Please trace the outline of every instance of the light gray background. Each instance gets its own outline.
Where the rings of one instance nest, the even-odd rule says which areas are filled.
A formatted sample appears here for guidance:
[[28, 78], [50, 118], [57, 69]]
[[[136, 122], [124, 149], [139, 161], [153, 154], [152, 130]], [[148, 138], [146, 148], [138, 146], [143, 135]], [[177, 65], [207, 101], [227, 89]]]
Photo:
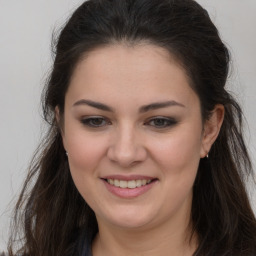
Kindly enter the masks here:
[[[83, 0], [0, 0], [0, 171], [0, 250], [5, 249], [8, 233], [8, 228], [12, 209], [19, 190], [24, 179], [28, 164], [41, 136], [43, 129], [40, 113], [40, 93], [51, 64], [51, 55], [50, 48], [51, 34], [54, 28], [59, 28], [69, 15]], [[229, 85], [234, 94], [238, 96], [248, 121], [247, 142], [256, 167], [256, 121], [255, 117], [256, 107], [256, 17], [256, 0], [198, 0], [209, 12], [213, 20], [219, 29], [221, 36], [230, 48], [233, 58], [233, 68], [232, 75], [229, 80]], [[255, 194], [251, 199], [256, 212]]]

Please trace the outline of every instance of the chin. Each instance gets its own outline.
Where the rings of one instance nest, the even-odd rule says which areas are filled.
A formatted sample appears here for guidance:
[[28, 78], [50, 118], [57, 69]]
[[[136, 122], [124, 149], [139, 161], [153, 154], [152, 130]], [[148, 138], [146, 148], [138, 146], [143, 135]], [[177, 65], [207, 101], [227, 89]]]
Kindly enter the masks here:
[[152, 212], [149, 214], [148, 215], [145, 211], [141, 213], [137, 211], [135, 212], [130, 211], [132, 210], [127, 210], [123, 212], [118, 212], [118, 214], [114, 214], [110, 216], [105, 216], [105, 221], [106, 221], [112, 225], [113, 225], [120, 228], [127, 229], [136, 229], [145, 227], [150, 226], [154, 218]]

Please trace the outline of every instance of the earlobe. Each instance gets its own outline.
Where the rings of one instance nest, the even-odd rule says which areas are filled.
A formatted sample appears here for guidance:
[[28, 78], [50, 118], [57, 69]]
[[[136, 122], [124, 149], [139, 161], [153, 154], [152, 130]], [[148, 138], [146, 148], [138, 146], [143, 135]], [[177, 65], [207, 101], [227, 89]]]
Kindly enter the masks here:
[[201, 158], [203, 158], [207, 156], [211, 148], [211, 147], [217, 138], [219, 134], [224, 118], [225, 110], [223, 105], [219, 104], [217, 105], [216, 105], [209, 119], [205, 122], [204, 127], [202, 141], [202, 145], [200, 154]]

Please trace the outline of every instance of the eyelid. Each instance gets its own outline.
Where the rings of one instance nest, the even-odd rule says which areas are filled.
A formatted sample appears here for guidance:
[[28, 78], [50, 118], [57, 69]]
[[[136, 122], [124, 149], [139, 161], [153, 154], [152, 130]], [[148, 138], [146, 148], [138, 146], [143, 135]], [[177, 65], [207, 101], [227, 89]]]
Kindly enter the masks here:
[[[144, 124], [147, 125], [149, 125], [153, 127], [154, 128], [159, 129], [163, 129], [168, 128], [172, 126], [177, 124], [177, 120], [175, 118], [171, 117], [160, 116], [150, 117]], [[162, 120], [166, 122], [168, 122], [168, 124], [162, 125], [164, 126], [150, 125], [150, 121], [151, 122], [156, 120]]]
[[[168, 128], [177, 124], [177, 120], [176, 119], [172, 117], [160, 116], [153, 116], [155, 117], [151, 117], [144, 122], [143, 125], [147, 125], [153, 127], [151, 128], [160, 129], [164, 129]], [[103, 116], [99, 116], [95, 115], [96, 116], [83, 116], [80, 120], [83, 126], [90, 127], [88, 128], [93, 128], [97, 129], [106, 127], [107, 125], [111, 125], [112, 123], [109, 119]], [[163, 122], [164, 123], [163, 125], [151, 124], [149, 123], [156, 121], [156, 120], [159, 121], [159, 120]], [[100, 124], [93, 124], [93, 121], [101, 121]]]
[[[110, 124], [111, 124], [110, 120], [107, 118], [103, 116], [83, 116], [80, 121], [83, 125], [91, 128], [102, 128]], [[98, 119], [104, 121], [105, 123], [101, 125], [100, 123], [100, 125], [90, 124], [91, 121], [94, 121]]]

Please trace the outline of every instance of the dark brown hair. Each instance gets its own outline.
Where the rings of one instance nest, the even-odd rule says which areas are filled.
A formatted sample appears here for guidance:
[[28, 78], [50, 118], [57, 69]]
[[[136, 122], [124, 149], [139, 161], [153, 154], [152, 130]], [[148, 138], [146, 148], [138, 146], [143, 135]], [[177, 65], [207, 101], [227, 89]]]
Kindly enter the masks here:
[[[204, 121], [208, 119], [216, 104], [222, 104], [225, 108], [225, 118], [219, 135], [210, 152], [208, 160], [201, 159], [196, 180], [194, 185], [192, 211], [191, 215], [193, 227], [199, 238], [199, 246], [194, 256], [256, 255], [256, 220], [249, 203], [245, 188], [244, 181], [252, 172], [251, 164], [243, 138], [242, 129], [242, 112], [239, 106], [225, 88], [226, 81], [229, 71], [229, 52], [221, 40], [216, 28], [203, 8], [193, 0], [90, 0], [83, 3], [73, 14], [61, 31], [54, 46], [55, 59], [51, 73], [43, 95], [43, 111], [45, 120], [49, 123], [49, 131], [34, 158], [28, 176], [16, 207], [13, 230], [13, 237], [10, 241], [9, 254], [15, 255], [15, 241], [21, 241], [21, 246], [17, 249], [19, 255], [38, 256], [65, 256], [71, 253], [76, 243], [76, 234], [81, 228], [91, 233], [97, 233], [97, 224], [94, 213], [79, 194], [72, 180], [59, 129], [55, 119], [54, 111], [57, 105], [63, 115], [65, 95], [74, 69], [82, 56], [93, 49], [107, 45], [122, 43], [133, 45], [144, 42], [165, 48], [181, 63], [191, 82], [191, 86], [199, 97], [201, 103], [202, 117]], [[21, 235], [17, 235], [20, 229]]]

